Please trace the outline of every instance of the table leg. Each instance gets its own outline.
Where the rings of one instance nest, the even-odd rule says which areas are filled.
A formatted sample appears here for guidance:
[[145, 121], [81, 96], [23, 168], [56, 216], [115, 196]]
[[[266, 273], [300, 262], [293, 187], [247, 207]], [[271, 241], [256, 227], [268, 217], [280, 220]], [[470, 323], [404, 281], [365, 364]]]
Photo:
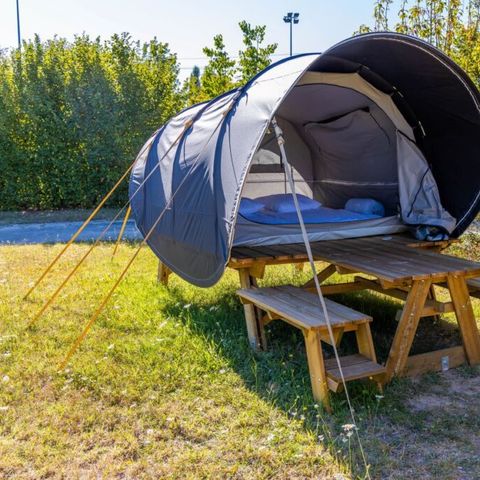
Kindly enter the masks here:
[[313, 396], [316, 401], [321, 402], [327, 411], [331, 412], [330, 400], [325, 367], [319, 332], [313, 330], [303, 330], [309, 370], [312, 388]]
[[[264, 349], [266, 347], [263, 323], [254, 305], [252, 304], [244, 304], [244, 311], [247, 330], [248, 338], [251, 347], [256, 350]], [[249, 273], [249, 269], [238, 269], [241, 287], [247, 289], [252, 288], [253, 284], [253, 280]]]
[[430, 290], [431, 280], [416, 280], [413, 283], [405, 303], [397, 328], [386, 364], [386, 373], [384, 379], [384, 383], [388, 382], [396, 375], [400, 374], [405, 367], [418, 325], [421, 314]]
[[[376, 363], [377, 363], [376, 354], [375, 350], [372, 336], [369, 323], [365, 323], [359, 325], [355, 333], [359, 352], [360, 354]], [[380, 393], [384, 390], [381, 382], [381, 376], [375, 376], [374, 380]]]
[[170, 269], [161, 261], [159, 261], [158, 268], [157, 279], [158, 283], [160, 283], [166, 286], [168, 286], [168, 282], [170, 274], [172, 273]]
[[459, 326], [466, 356], [470, 365], [475, 365], [480, 363], [480, 336], [476, 322], [466, 282], [463, 276], [450, 275], [447, 279], [448, 286]]

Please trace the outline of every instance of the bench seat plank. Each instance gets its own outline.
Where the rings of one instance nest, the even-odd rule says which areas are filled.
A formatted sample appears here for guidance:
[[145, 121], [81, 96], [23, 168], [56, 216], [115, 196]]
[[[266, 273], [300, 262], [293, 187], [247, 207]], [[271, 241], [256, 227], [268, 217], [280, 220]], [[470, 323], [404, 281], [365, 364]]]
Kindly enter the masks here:
[[[316, 295], [305, 291], [301, 288], [289, 286], [282, 286], [278, 287], [271, 287], [248, 289], [241, 289], [237, 292], [242, 300], [253, 303], [260, 308], [266, 311], [277, 315], [286, 321], [301, 329], [311, 329], [326, 330], [327, 326], [323, 312]], [[364, 323], [372, 321], [371, 317], [334, 302], [328, 299], [325, 299], [331, 325], [335, 327], [346, 326], [353, 324]]]

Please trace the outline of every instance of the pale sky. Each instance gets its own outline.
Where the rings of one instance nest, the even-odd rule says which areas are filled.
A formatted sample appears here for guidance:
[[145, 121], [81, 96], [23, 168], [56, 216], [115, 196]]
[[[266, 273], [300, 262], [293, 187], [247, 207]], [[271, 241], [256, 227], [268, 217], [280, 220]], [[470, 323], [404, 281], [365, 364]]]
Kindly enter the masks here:
[[[291, 11], [300, 13], [300, 23], [294, 26], [293, 45], [294, 53], [321, 51], [351, 35], [363, 23], [372, 24], [373, 0], [239, 0], [234, 2], [225, 0], [170, 0], [166, 1], [140, 0], [20, 0], [21, 34], [23, 39], [30, 39], [36, 32], [45, 40], [55, 35], [72, 39], [75, 34], [87, 33], [92, 37], [100, 36], [104, 39], [115, 33], [130, 32], [136, 40], [148, 40], [155, 36], [161, 41], [169, 44], [172, 52], [177, 53], [182, 68], [181, 77], [185, 77], [194, 65], [202, 67], [205, 63], [202, 47], [211, 45], [214, 34], [220, 33], [224, 35], [227, 51], [235, 57], [242, 45], [238, 22], [245, 20], [255, 25], [267, 25], [267, 42], [278, 44], [276, 60], [289, 52], [289, 26], [283, 22], [284, 14]], [[17, 45], [15, 0], [0, 0], [0, 49]]]

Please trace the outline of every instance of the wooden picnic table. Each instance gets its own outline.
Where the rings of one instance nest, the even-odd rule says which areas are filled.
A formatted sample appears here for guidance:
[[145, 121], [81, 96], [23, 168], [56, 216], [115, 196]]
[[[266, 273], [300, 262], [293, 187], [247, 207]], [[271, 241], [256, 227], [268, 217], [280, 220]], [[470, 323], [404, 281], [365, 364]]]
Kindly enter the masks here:
[[[324, 261], [327, 265], [318, 275], [324, 295], [364, 290], [373, 290], [405, 302], [398, 319], [398, 324], [385, 367], [384, 383], [390, 381], [393, 376], [410, 375], [455, 367], [467, 361], [472, 365], [480, 363], [480, 336], [474, 316], [467, 284], [468, 280], [480, 276], [480, 263], [439, 253], [449, 242], [421, 242], [405, 235], [393, 235], [326, 241], [311, 243], [315, 261]], [[261, 278], [267, 265], [307, 262], [304, 244], [285, 245], [233, 248], [229, 266], [239, 271], [242, 289], [256, 287], [256, 279]], [[459, 326], [463, 345], [438, 351], [409, 356], [414, 337], [421, 317], [438, 315], [454, 311]], [[248, 304], [244, 306], [249, 340], [253, 348], [265, 348], [266, 343], [261, 320], [262, 314], [255, 305]], [[361, 274], [344, 283], [325, 285], [325, 281], [334, 273], [345, 274]], [[436, 299], [435, 287], [448, 288], [451, 301], [442, 302]], [[305, 289], [314, 291], [313, 279], [304, 285]]]

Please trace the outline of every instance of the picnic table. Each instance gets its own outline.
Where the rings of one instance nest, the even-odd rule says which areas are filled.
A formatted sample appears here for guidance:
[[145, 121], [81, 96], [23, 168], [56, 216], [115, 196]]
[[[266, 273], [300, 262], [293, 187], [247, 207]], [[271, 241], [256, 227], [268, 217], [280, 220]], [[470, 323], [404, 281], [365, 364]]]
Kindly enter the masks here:
[[[324, 295], [365, 290], [372, 290], [404, 301], [404, 305], [398, 317], [398, 324], [385, 366], [382, 383], [388, 383], [393, 376], [412, 375], [455, 367], [467, 362], [472, 365], [480, 363], [480, 337], [471, 303], [468, 282], [471, 282], [472, 291], [476, 291], [474, 286], [480, 287], [478, 280], [469, 280], [480, 276], [480, 263], [440, 253], [450, 242], [421, 242], [405, 235], [392, 235], [316, 242], [311, 244], [314, 259], [328, 264], [317, 274]], [[305, 247], [301, 244], [248, 247], [233, 247], [229, 267], [238, 270], [242, 289], [251, 289], [257, 286], [257, 278], [261, 278], [267, 265], [307, 262]], [[462, 345], [432, 352], [409, 356], [420, 318], [455, 312], [462, 339]], [[259, 307], [252, 302], [244, 305], [249, 340], [253, 348], [265, 348], [264, 317]], [[353, 275], [353, 280], [329, 285], [324, 282], [335, 273]], [[439, 301], [436, 296], [435, 287], [447, 288], [450, 294], [450, 301]], [[305, 290], [314, 291], [313, 278], [303, 286]]]

